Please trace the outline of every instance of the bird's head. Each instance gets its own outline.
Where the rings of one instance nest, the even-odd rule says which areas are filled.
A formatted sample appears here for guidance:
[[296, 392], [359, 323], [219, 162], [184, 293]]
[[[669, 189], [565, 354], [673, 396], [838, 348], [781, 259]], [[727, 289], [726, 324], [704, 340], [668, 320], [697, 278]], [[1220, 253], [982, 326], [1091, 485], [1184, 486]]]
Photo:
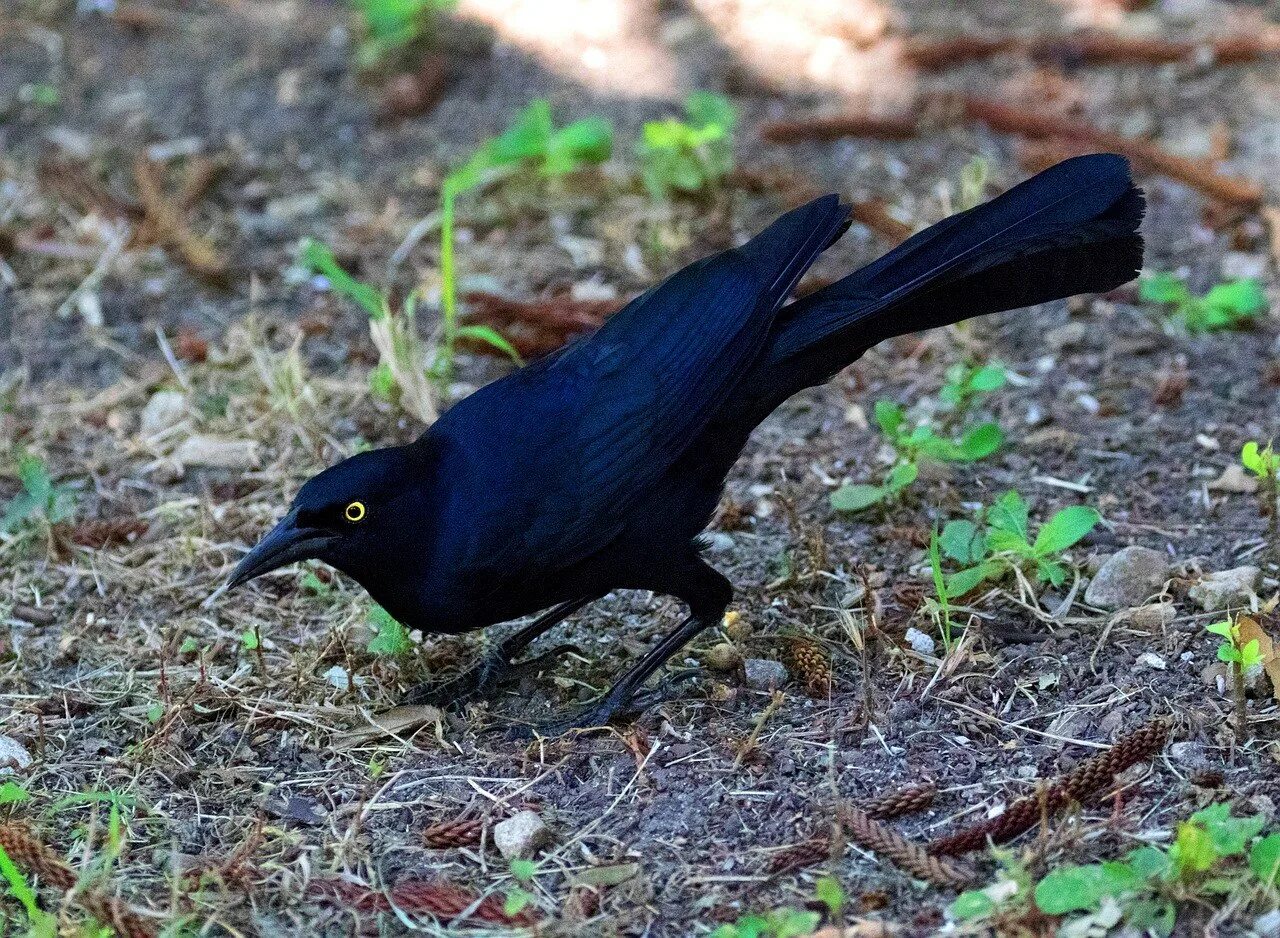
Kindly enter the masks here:
[[378, 570], [408, 559], [398, 550], [404, 544], [406, 532], [422, 531], [422, 496], [430, 470], [415, 446], [390, 448], [359, 453], [321, 472], [303, 485], [283, 519], [240, 561], [227, 583], [228, 589], [295, 561], [317, 559], [336, 567], [366, 585], [378, 578]]

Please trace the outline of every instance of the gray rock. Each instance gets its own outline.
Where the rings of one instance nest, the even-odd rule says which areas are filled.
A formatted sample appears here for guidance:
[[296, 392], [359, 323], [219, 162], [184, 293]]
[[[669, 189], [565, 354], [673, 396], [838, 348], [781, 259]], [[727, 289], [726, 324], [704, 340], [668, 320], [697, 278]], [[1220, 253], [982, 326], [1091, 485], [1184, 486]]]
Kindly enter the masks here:
[[11, 774], [14, 769], [25, 769], [31, 765], [32, 758], [29, 752], [21, 743], [9, 736], [0, 735], [0, 776]]
[[551, 833], [539, 815], [533, 811], [527, 810], [519, 812], [495, 825], [492, 831], [493, 842], [505, 859], [527, 859], [551, 840]]
[[1173, 573], [1169, 559], [1162, 552], [1139, 546], [1128, 546], [1112, 555], [1101, 567], [1085, 592], [1085, 601], [1088, 605], [1108, 610], [1115, 610], [1141, 605], [1150, 597], [1158, 592]]
[[1253, 566], [1242, 566], [1228, 570], [1207, 574], [1189, 590], [1188, 596], [1202, 608], [1207, 611], [1216, 611], [1248, 605], [1258, 584], [1261, 572], [1260, 568]]
[[1257, 917], [1253, 924], [1253, 930], [1262, 938], [1280, 938], [1280, 909], [1274, 909]]
[[772, 690], [782, 686], [787, 682], [789, 675], [787, 668], [781, 663], [775, 660], [750, 658], [744, 662], [744, 676], [746, 684], [753, 689], [762, 690]]

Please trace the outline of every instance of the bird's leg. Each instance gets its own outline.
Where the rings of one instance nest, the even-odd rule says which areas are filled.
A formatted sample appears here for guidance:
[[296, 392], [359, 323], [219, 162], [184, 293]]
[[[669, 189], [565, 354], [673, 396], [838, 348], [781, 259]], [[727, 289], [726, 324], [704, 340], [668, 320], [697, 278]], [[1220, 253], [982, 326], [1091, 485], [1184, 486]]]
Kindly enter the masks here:
[[631, 704], [639, 688], [667, 659], [709, 626], [715, 625], [720, 619], [695, 616], [688, 618], [631, 667], [605, 695], [585, 708], [562, 718], [537, 727], [537, 733], [547, 737], [559, 736], [571, 730], [604, 726], [615, 717], [632, 710]]
[[441, 683], [421, 684], [411, 689], [402, 700], [402, 704], [427, 704], [442, 706], [459, 703], [483, 694], [538, 667], [547, 659], [557, 657], [576, 647], [572, 645], [561, 645], [525, 662], [514, 664], [512, 660], [540, 636], [592, 601], [593, 597], [561, 603], [488, 649], [476, 664], [454, 679]]

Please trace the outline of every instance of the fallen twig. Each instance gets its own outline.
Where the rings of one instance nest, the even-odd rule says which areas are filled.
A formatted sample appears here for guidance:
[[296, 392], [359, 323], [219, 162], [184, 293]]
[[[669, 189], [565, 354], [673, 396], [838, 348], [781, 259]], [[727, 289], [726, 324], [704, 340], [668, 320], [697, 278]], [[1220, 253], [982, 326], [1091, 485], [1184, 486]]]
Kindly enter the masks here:
[[1004, 54], [1020, 54], [1037, 61], [1067, 65], [1086, 64], [1168, 64], [1189, 61], [1209, 60], [1221, 64], [1241, 64], [1280, 54], [1280, 34], [1269, 31], [1259, 35], [1243, 35], [1196, 41], [1120, 35], [1097, 31], [1086, 31], [1070, 36], [1016, 36], [990, 37], [963, 35], [945, 38], [913, 38], [905, 45], [904, 56], [908, 63], [924, 70], [944, 70], [965, 63]]

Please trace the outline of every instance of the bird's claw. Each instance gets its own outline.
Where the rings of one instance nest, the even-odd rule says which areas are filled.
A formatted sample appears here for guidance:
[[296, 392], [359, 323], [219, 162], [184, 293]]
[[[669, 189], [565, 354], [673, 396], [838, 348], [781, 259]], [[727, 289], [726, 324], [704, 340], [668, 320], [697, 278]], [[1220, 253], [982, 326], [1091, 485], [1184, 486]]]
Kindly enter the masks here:
[[563, 644], [530, 659], [512, 664], [501, 647], [486, 655], [477, 663], [457, 677], [448, 681], [418, 685], [410, 689], [401, 702], [406, 705], [429, 705], [441, 707], [456, 706], [486, 694], [490, 691], [515, 681], [525, 675], [540, 669], [546, 662], [569, 653], [580, 653], [582, 649], [572, 644]]
[[605, 728], [609, 723], [622, 719], [639, 716], [647, 710], [670, 699], [674, 687], [702, 674], [701, 669], [691, 668], [663, 680], [657, 687], [640, 694], [620, 694], [612, 692], [585, 707], [559, 719], [539, 724], [523, 724], [513, 727], [509, 734], [512, 739], [555, 738], [577, 731], [583, 732]]

